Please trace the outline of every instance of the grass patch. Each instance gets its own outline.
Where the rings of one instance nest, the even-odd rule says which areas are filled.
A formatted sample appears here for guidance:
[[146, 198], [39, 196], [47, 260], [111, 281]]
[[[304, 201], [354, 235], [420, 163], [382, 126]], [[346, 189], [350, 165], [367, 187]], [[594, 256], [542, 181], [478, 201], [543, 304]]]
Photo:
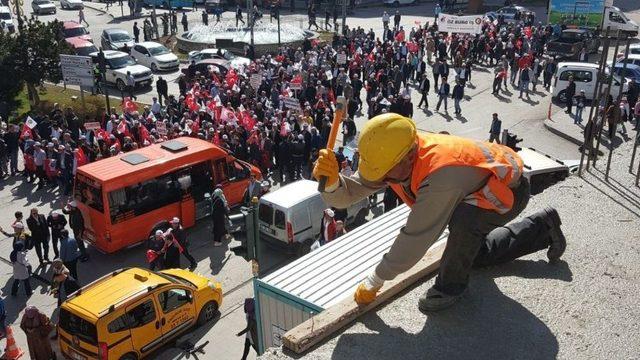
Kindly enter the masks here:
[[[103, 110], [106, 110], [105, 95], [93, 95], [89, 92], [85, 91], [85, 107], [83, 107], [80, 95], [80, 91], [68, 88], [65, 90], [60, 86], [46, 84], [38, 89], [40, 103], [32, 108], [29, 103], [27, 90], [26, 87], [15, 97], [12, 106], [10, 121], [17, 123], [25, 120], [28, 115], [48, 114], [52, 110], [55, 103], [59, 104], [61, 108], [71, 107], [76, 115], [82, 120], [87, 116], [91, 119], [97, 118], [101, 118]], [[110, 106], [120, 109], [120, 100], [112, 97], [110, 99]], [[138, 103], [138, 108], [142, 109], [144, 105]]]

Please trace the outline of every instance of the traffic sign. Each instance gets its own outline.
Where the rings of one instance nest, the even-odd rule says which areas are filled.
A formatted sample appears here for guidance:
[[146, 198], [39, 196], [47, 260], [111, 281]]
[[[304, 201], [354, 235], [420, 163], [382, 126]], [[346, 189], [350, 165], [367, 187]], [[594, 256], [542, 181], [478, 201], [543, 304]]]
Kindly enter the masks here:
[[85, 86], [92, 87], [94, 83], [93, 65], [90, 57], [70, 55], [60, 55], [60, 64], [64, 80], [66, 84]]

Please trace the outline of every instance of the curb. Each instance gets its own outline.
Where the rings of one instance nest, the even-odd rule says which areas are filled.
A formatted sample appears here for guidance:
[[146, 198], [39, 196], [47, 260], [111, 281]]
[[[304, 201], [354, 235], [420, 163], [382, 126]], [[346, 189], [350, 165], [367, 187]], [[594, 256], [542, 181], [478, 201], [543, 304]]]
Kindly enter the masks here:
[[551, 132], [575, 144], [580, 146], [583, 144], [583, 140], [581, 140], [577, 138], [562, 131], [550, 124], [552, 121], [548, 119], [544, 121], [544, 126]]
[[85, 2], [84, 5], [86, 7], [99, 12], [103, 14], [106, 14], [112, 18], [113, 21], [114, 17], [111, 13], [110, 13], [103, 9], [90, 5], [88, 5], [92, 3]]

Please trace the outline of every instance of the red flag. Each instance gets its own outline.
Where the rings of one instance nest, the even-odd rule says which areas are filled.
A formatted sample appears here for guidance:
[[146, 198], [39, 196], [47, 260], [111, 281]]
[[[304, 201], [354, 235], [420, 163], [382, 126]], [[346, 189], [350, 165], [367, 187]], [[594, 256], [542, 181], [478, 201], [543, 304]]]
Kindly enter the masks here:
[[88, 163], [88, 160], [82, 148], [78, 148], [76, 152], [75, 153], [77, 167], [79, 167], [83, 165]]
[[20, 134], [20, 138], [23, 139], [27, 136], [33, 138], [33, 133], [31, 128], [30, 128], [25, 124], [23, 124], [22, 129]]
[[236, 83], [238, 79], [238, 76], [234, 69], [230, 69], [226, 75], [225, 79], [229, 87], [232, 88]]
[[331, 102], [335, 104], [335, 97], [334, 93], [332, 89], [329, 89], [328, 94], [328, 98], [329, 102]]
[[109, 135], [104, 129], [100, 128], [95, 130], [94, 131], [95, 136], [99, 137], [103, 139], [107, 145], [110, 145], [110, 140]]
[[253, 119], [248, 111], [244, 111], [242, 112], [241, 125], [248, 131], [252, 131], [255, 126], [256, 122]]
[[136, 111], [137, 111], [137, 106], [129, 97], [125, 97], [123, 100], [122, 105], [123, 110], [129, 113]]
[[216, 131], [214, 133], [213, 139], [212, 141], [215, 145], [220, 146], [220, 140], [219, 133], [220, 132]]
[[[151, 137], [147, 128], [143, 125], [141, 125], [140, 128], [140, 136], [143, 143], [146, 141], [147, 141], [152, 144]], [[140, 145], [142, 145], [141, 143]]]
[[418, 51], [418, 45], [414, 42], [409, 42], [407, 45], [408, 50], [413, 53], [417, 53]]
[[126, 121], [122, 120], [118, 125], [117, 129], [118, 133], [122, 134], [125, 136], [130, 136], [130, 134]]
[[192, 123], [191, 128], [192, 133], [193, 133], [197, 134], [200, 128], [200, 119], [198, 118]]

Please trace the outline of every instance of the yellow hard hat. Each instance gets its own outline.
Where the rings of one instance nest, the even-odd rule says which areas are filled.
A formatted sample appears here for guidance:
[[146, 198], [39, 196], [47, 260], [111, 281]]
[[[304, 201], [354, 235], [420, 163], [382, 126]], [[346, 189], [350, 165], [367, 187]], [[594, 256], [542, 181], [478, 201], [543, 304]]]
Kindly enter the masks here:
[[366, 180], [373, 181], [379, 181], [397, 164], [401, 161], [406, 154], [410, 151], [416, 139], [416, 128], [413, 120], [398, 114], [392, 113], [386, 113], [374, 117], [366, 123], [360, 135], [358, 147], [360, 154], [360, 162], [358, 170], [360, 176]]

